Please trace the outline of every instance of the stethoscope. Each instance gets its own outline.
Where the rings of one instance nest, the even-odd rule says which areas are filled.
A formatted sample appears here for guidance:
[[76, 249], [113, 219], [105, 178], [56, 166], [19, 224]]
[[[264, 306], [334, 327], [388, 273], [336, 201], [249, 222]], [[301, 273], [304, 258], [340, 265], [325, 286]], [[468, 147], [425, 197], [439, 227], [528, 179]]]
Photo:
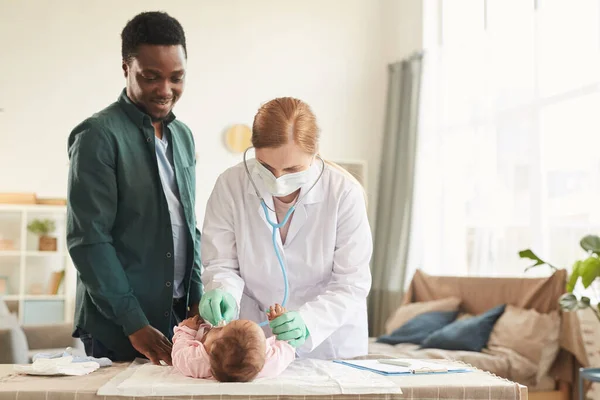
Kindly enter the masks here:
[[[284, 284], [284, 296], [281, 306], [285, 307], [288, 297], [289, 284], [287, 274], [286, 268], [277, 243], [276, 231], [287, 224], [288, 220], [295, 210], [297, 206], [316, 185], [323, 175], [325, 168], [325, 161], [318, 154], [316, 155], [320, 160], [322, 164], [321, 172], [315, 181], [310, 187], [295, 203], [287, 212], [283, 219], [279, 224], [272, 221], [269, 215], [269, 210], [275, 213], [275, 210], [269, 207], [260, 193], [253, 179], [247, 164], [246, 157], [247, 153], [252, 147], [245, 150], [243, 157], [244, 166], [249, 179], [258, 197], [268, 223], [272, 228], [272, 242], [282, 273]], [[270, 322], [267, 320], [258, 324], [262, 327], [266, 325]]]

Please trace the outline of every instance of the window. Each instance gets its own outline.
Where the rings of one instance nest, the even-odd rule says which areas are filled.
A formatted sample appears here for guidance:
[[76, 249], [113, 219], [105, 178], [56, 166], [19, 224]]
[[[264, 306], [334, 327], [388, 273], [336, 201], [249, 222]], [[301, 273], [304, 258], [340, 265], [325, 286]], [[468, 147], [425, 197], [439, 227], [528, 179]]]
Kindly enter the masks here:
[[[579, 239], [586, 234], [600, 234], [600, 0], [579, 0], [575, 2], [560, 0], [454, 0], [427, 3], [424, 21], [425, 59], [421, 94], [420, 125], [409, 269], [421, 268], [430, 273], [456, 275], [519, 276], [530, 263], [519, 259], [518, 251], [530, 247], [541, 257], [560, 267], [570, 268], [574, 261], [585, 255], [579, 247]], [[548, 269], [533, 270], [528, 275], [547, 274]]]

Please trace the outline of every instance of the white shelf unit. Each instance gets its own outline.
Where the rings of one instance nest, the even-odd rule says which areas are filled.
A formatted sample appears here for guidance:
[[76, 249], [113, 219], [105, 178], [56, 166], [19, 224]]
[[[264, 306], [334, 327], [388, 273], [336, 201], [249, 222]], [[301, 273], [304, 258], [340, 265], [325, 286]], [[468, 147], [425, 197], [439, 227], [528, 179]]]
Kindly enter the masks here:
[[[12, 205], [0, 204], [0, 239], [9, 240], [14, 244], [14, 248], [7, 250], [0, 250], [0, 279], [4, 279], [4, 293], [0, 293], [0, 298], [8, 303], [16, 303], [17, 315], [22, 325], [69, 323], [73, 320], [76, 272], [66, 248], [66, 206], [36, 205]], [[39, 237], [28, 231], [27, 225], [35, 219], [53, 219], [57, 228], [50, 236], [57, 238], [57, 251], [38, 251]], [[49, 294], [52, 272], [65, 271], [57, 294]]]

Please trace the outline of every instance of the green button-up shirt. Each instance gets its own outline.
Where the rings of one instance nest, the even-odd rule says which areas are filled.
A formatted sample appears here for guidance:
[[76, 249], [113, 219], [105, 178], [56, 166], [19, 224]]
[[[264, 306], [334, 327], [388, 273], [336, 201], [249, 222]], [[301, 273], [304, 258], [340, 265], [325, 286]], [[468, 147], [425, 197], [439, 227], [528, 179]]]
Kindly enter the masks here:
[[[155, 151], [155, 133], [149, 116], [132, 104], [124, 89], [118, 101], [81, 123], [71, 132], [68, 142], [70, 165], [68, 193], [67, 243], [70, 255], [78, 272], [75, 320], [75, 326], [86, 331], [120, 356], [132, 358], [136, 355], [127, 336], [148, 324], [153, 326], [167, 336], [170, 329], [174, 274], [174, 249], [169, 210], [159, 175]], [[176, 179], [188, 229], [188, 251], [184, 283], [187, 305], [197, 304], [202, 294], [200, 275], [200, 232], [196, 229], [195, 208], [195, 146], [190, 129], [172, 115], [163, 124], [170, 131]]]

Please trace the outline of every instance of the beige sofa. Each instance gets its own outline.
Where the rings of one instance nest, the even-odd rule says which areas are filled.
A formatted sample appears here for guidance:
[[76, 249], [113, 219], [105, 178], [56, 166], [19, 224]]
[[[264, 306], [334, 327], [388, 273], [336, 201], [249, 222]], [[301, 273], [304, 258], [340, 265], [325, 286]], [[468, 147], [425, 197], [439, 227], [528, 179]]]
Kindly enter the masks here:
[[[559, 310], [558, 299], [565, 290], [567, 271], [561, 270], [546, 278], [496, 278], [431, 276], [421, 271], [416, 272], [400, 307], [417, 302], [427, 302], [456, 297], [460, 299], [460, 312], [477, 315], [501, 304], [511, 305], [513, 309], [535, 310], [538, 314], [547, 315], [551, 313], [557, 316], [555, 339], [555, 350], [547, 361], [548, 371], [533, 387], [528, 385], [531, 399], [557, 400], [577, 399], [577, 369], [582, 366], [589, 366], [581, 335], [578, 318], [575, 313], [564, 313]], [[523, 357], [510, 350], [502, 353], [484, 350], [480, 352], [458, 351], [435, 349], [419, 349], [420, 345], [406, 344], [391, 345], [377, 342], [372, 337], [369, 353], [411, 358], [439, 358], [459, 360], [502, 377], [513, 380], [517, 370], [525, 365]]]
[[14, 313], [17, 302], [4, 302], [0, 297], [0, 364], [25, 364], [31, 362], [33, 355], [40, 353], [55, 353], [63, 351], [68, 347], [75, 349], [76, 354], [86, 355], [80, 340], [71, 337], [72, 329], [72, 324], [34, 325], [20, 326], [17, 318]]

